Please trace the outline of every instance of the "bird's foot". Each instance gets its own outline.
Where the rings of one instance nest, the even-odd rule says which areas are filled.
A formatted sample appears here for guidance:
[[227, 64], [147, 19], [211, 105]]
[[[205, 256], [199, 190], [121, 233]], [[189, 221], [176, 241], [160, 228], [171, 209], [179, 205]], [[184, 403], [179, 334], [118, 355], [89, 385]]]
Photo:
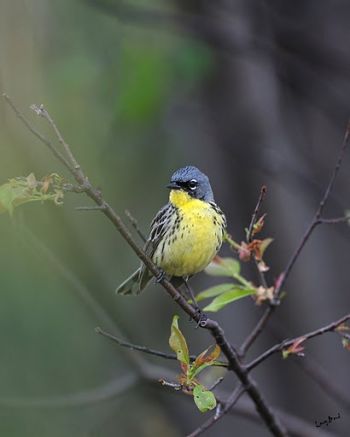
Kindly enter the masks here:
[[155, 275], [155, 281], [156, 283], [160, 283], [165, 277], [165, 272], [162, 270], [161, 269], [156, 277]]
[[190, 319], [196, 321], [196, 329], [200, 327], [204, 328], [206, 325], [208, 318], [208, 316], [198, 307], [195, 308], [195, 313], [194, 317]]

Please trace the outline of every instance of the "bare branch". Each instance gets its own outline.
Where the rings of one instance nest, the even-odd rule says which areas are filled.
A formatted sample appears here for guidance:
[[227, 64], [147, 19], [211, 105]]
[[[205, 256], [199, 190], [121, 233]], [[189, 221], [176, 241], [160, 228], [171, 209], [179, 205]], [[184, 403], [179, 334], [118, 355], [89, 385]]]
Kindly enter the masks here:
[[350, 220], [350, 216], [342, 216], [344, 217], [332, 218], [321, 218], [318, 220], [318, 224], [331, 224], [348, 223], [349, 225]]
[[245, 366], [250, 371], [270, 356], [275, 353], [283, 350], [294, 344], [300, 338], [304, 339], [303, 342], [317, 336], [325, 334], [325, 333], [335, 331], [338, 326], [350, 319], [350, 314], [347, 314], [340, 319], [327, 325], [323, 327], [290, 340], [285, 340], [278, 344], [277, 344], [266, 351], [259, 356], [250, 363]]

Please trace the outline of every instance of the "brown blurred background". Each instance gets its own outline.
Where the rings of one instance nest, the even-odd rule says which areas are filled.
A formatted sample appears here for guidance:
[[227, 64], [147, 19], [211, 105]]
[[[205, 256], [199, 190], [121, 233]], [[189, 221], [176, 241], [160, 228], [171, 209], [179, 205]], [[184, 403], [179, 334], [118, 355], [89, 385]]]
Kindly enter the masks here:
[[[350, 111], [350, 3], [345, 0], [309, 0], [289, 2], [270, 0], [169, 1], [67, 0], [5, 0], [0, 3], [0, 90], [9, 94], [35, 124], [50, 137], [48, 126], [29, 112], [30, 103], [45, 103], [93, 183], [97, 184], [118, 212], [130, 209], [146, 232], [154, 213], [167, 201], [166, 182], [175, 168], [192, 163], [209, 175], [217, 201], [228, 217], [229, 230], [237, 241], [242, 240], [262, 184], [269, 188], [263, 210], [269, 214], [264, 235], [276, 239], [267, 252], [270, 283], [280, 274], [315, 211], [331, 172]], [[114, 288], [137, 266], [139, 261], [101, 213], [76, 211], [74, 207], [89, 204], [83, 196], [67, 195], [63, 206], [29, 204], [17, 209], [12, 219], [6, 214], [0, 216], [0, 267], [1, 289], [0, 324], [1, 359], [0, 368], [0, 436], [78, 437], [83, 436], [183, 436], [206, 419], [186, 397], [137, 378], [140, 361], [93, 332], [96, 325], [128, 337], [131, 341], [167, 351], [171, 315], [180, 311], [159, 286], [153, 286], [137, 300], [114, 296]], [[318, 228], [300, 257], [286, 287], [287, 296], [268, 329], [253, 348], [250, 358], [276, 342], [320, 327], [350, 311], [349, 226], [342, 224]], [[277, 354], [253, 373], [270, 403], [310, 424], [340, 413], [341, 418], [326, 429], [334, 435], [347, 437], [350, 424], [349, 354], [334, 333], [309, 341], [304, 359], [283, 360]], [[58, 163], [23, 127], [2, 101], [0, 105], [0, 184], [12, 177], [34, 173], [39, 177], [54, 172], [66, 175]], [[263, 311], [247, 298], [223, 310], [218, 317], [234, 344], [240, 343]], [[224, 418], [207, 436], [268, 436], [264, 426], [237, 415]], [[331, 217], [341, 216], [350, 205], [349, 161], [347, 156], [325, 214]], [[195, 354], [211, 344], [207, 333], [198, 331], [181, 313], [181, 325]], [[324, 374], [347, 403], [330, 396], [324, 384], [314, 381], [318, 371]], [[192, 281], [198, 291], [215, 282], [203, 273]], [[148, 358], [149, 362], [177, 371], [177, 364]], [[227, 376], [222, 388], [228, 390], [234, 386], [233, 376]], [[255, 271], [244, 265], [245, 275], [256, 281]]]

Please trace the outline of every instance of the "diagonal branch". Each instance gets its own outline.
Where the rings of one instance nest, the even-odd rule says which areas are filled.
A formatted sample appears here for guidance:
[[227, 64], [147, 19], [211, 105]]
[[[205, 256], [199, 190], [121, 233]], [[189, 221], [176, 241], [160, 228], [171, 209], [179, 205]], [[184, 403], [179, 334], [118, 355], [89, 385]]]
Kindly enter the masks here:
[[[160, 278], [159, 282], [167, 292], [187, 314], [201, 326], [209, 331], [221, 349], [229, 364], [229, 368], [236, 374], [245, 389], [253, 401], [258, 412], [265, 423], [273, 435], [278, 436], [286, 436], [286, 432], [271, 408], [266, 401], [257, 387], [255, 381], [249, 376], [245, 367], [241, 364], [236, 351], [227, 338], [223, 330], [217, 321], [208, 318], [203, 321], [203, 315], [199, 314], [196, 310], [166, 278], [161, 277], [159, 269], [138, 245], [134, 241], [128, 229], [114, 210], [105, 200], [100, 191], [92, 185], [73, 155], [69, 146], [64, 140], [62, 136], [57, 129], [47, 111], [41, 105], [40, 110], [40, 115], [48, 121], [58, 137], [60, 143], [63, 144], [68, 156], [69, 163], [69, 170], [75, 179], [84, 189], [86, 195], [92, 199], [97, 205], [101, 207], [101, 212], [107, 217], [151, 273], [156, 277]], [[34, 131], [28, 127], [29, 122], [24, 122], [24, 118], [7, 95], [3, 97], [30, 131]], [[35, 135], [51, 149], [46, 139], [41, 136]], [[65, 162], [59, 158], [60, 162]]]
[[340, 319], [327, 325], [323, 327], [290, 340], [285, 340], [280, 343], [275, 345], [263, 353], [258, 357], [245, 366], [250, 371], [270, 356], [275, 353], [283, 350], [296, 343], [299, 339], [303, 339], [302, 342], [308, 340], [317, 336], [322, 335], [328, 332], [333, 332], [343, 323], [350, 319], [350, 314], [347, 314]]

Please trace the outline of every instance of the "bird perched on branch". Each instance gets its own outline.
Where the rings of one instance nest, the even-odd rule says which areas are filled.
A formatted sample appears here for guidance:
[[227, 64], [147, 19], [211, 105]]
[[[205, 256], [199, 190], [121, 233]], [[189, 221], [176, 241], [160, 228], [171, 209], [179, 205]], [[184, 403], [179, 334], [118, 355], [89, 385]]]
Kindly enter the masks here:
[[[187, 283], [189, 277], [205, 269], [217, 253], [221, 246], [226, 225], [225, 215], [215, 203], [213, 194], [208, 177], [193, 165], [178, 169], [172, 176], [170, 182], [167, 186], [170, 190], [169, 201], [157, 214], [151, 224], [151, 232], [144, 249], [146, 254], [150, 257], [158, 268], [171, 279], [174, 284], [179, 285], [178, 278], [184, 282], [193, 300], [193, 294]], [[139, 268], [115, 290], [119, 294], [139, 294], [147, 285], [153, 276], [143, 263]]]

